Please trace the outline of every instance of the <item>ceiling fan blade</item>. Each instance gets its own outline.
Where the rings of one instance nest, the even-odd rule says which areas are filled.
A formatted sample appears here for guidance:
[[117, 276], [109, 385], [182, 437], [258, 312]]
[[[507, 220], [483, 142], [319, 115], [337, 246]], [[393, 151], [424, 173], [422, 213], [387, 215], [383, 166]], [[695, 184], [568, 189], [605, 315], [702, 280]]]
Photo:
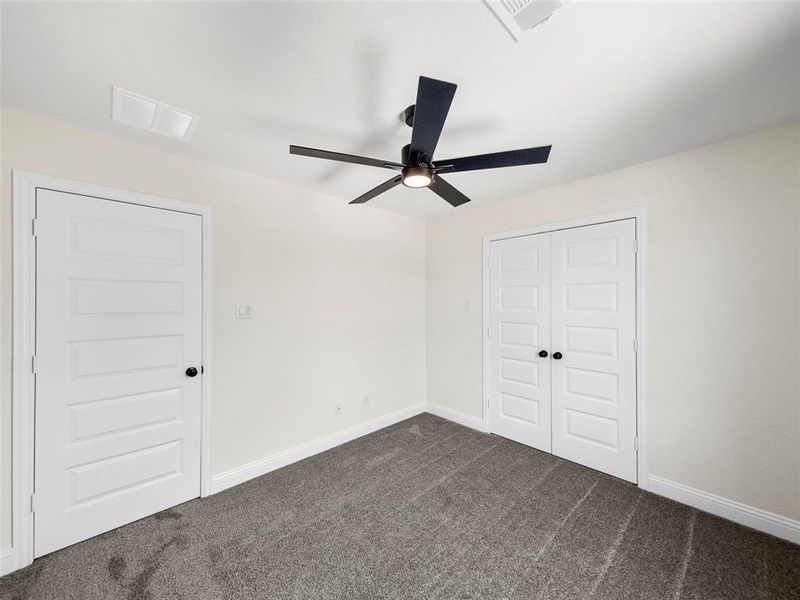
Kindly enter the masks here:
[[438, 176], [435, 176], [432, 182], [429, 186], [431, 190], [445, 200], [454, 207], [457, 207], [471, 200], [454, 187]]
[[289, 150], [290, 154], [319, 158], [355, 164], [358, 164], [383, 168], [396, 169], [402, 169], [403, 165], [399, 163], [377, 159], [311, 148], [299, 146], [290, 145]]
[[381, 184], [352, 201], [348, 204], [359, 204], [364, 203], [373, 198], [391, 189], [401, 183], [402, 177], [399, 175]]
[[436, 161], [436, 169], [448, 173], [526, 165], [547, 163], [552, 145], [539, 147], [508, 151]]
[[420, 76], [419, 81], [414, 116], [410, 153], [412, 157], [424, 157], [425, 161], [430, 162], [432, 158], [439, 139], [454, 96], [457, 86], [454, 84]]

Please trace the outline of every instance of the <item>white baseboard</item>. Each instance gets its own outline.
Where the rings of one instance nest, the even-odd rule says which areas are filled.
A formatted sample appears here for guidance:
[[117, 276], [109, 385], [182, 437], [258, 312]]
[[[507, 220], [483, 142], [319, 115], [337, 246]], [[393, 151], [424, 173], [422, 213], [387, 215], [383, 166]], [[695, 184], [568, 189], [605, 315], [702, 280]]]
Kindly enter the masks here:
[[0, 576], [2, 576], [17, 570], [18, 566], [18, 562], [16, 553], [13, 548], [0, 553]]
[[484, 432], [484, 424], [482, 419], [435, 403], [427, 403], [427, 412], [440, 417], [464, 426]]
[[656, 476], [648, 476], [649, 490], [654, 493], [732, 521], [795, 543], [800, 545], [800, 521], [795, 520], [687, 486]]
[[216, 493], [244, 482], [340, 445], [422, 413], [427, 409], [424, 402], [391, 413], [288, 449], [215, 475], [212, 477], [211, 494]]

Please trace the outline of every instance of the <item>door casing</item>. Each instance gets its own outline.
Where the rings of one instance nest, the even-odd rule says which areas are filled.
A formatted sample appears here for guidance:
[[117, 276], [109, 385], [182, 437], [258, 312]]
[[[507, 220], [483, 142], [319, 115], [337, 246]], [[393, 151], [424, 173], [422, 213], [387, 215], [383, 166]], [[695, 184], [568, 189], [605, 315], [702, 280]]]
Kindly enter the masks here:
[[204, 205], [27, 172], [14, 169], [12, 177], [13, 215], [13, 334], [12, 436], [12, 556], [4, 565], [9, 572], [33, 563], [34, 541], [33, 507], [32, 502], [34, 485], [34, 426], [35, 378], [33, 371], [33, 359], [35, 352], [36, 326], [35, 309], [36, 287], [35, 234], [33, 227], [37, 189], [41, 188], [197, 215], [202, 218], [202, 363], [204, 371], [201, 386], [201, 498], [211, 494], [211, 450], [210, 446], [212, 331], [212, 267], [213, 263], [212, 244], [212, 208]]
[[547, 223], [509, 231], [486, 234], [483, 238], [483, 323], [482, 350], [483, 372], [482, 382], [483, 392], [482, 409], [483, 431], [491, 433], [489, 403], [490, 393], [488, 332], [491, 320], [489, 307], [491, 298], [490, 279], [490, 249], [493, 241], [525, 236], [634, 218], [636, 227], [637, 252], [636, 267], [636, 336], [638, 348], [636, 355], [636, 392], [638, 453], [637, 458], [637, 486], [642, 489], [648, 489], [647, 449], [645, 419], [645, 316], [646, 294], [647, 234], [647, 207], [641, 207]]

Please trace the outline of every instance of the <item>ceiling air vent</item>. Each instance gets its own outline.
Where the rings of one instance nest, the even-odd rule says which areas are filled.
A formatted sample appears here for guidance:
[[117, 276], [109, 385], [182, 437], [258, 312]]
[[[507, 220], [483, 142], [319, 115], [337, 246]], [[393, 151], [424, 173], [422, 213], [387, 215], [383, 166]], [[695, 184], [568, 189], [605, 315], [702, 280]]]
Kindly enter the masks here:
[[516, 40], [520, 40], [523, 33], [532, 29], [547, 20], [562, 4], [560, 0], [485, 0], [486, 3]]
[[114, 86], [112, 96], [112, 119], [123, 124], [143, 129], [178, 140], [187, 141], [197, 119], [194, 115], [139, 94]]

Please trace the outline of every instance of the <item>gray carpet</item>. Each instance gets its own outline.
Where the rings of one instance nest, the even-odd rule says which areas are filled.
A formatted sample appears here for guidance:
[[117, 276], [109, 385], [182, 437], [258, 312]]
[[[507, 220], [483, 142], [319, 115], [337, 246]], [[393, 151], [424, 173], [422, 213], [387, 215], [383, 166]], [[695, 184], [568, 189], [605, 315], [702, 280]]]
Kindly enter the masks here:
[[0, 598], [22, 600], [401, 599], [590, 599], [603, 600], [700, 599], [800, 599], [800, 547], [641, 491], [627, 483], [512, 442], [478, 432], [424, 414], [209, 498], [190, 502], [39, 559], [31, 566], [0, 580]]

